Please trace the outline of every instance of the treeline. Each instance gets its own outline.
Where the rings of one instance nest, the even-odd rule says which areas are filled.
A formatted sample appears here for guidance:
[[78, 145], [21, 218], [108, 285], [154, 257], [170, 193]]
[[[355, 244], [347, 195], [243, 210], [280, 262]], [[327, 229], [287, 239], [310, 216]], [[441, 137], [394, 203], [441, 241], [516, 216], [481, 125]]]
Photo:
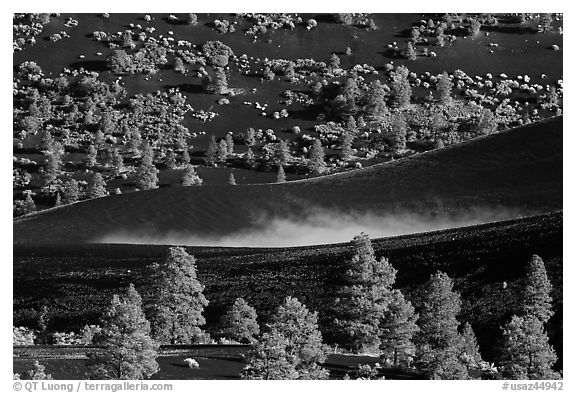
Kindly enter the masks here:
[[[355, 252], [347, 262], [341, 285], [327, 311], [332, 322], [330, 329], [337, 345], [328, 348], [318, 325], [318, 313], [309, 309], [296, 298], [287, 296], [264, 327], [259, 325], [257, 311], [241, 298], [237, 298], [222, 318], [217, 337], [220, 343], [243, 343], [252, 345], [242, 377], [246, 379], [327, 379], [330, 373], [322, 366], [330, 352], [377, 355], [382, 363], [374, 366], [364, 365], [346, 377], [380, 379], [390, 368], [432, 379], [504, 378], [515, 379], [554, 379], [560, 376], [554, 369], [557, 354], [549, 344], [545, 327], [552, 314], [551, 285], [541, 258], [534, 255], [527, 265], [521, 311], [501, 328], [499, 361], [496, 365], [483, 360], [471, 325], [459, 319], [461, 308], [460, 294], [454, 290], [452, 279], [440, 271], [432, 274], [418, 296], [408, 300], [402, 291], [394, 288], [397, 270], [384, 258], [376, 259], [369, 237], [360, 234], [351, 241]], [[182, 248], [172, 247], [164, 263], [152, 266], [154, 285], [143, 293], [144, 301], [132, 285], [125, 294], [115, 295], [99, 326], [86, 326], [76, 340], [64, 334], [46, 332], [46, 320], [39, 321], [40, 331], [33, 332], [21, 327], [14, 330], [14, 345], [44, 342], [96, 344], [104, 349], [103, 353], [90, 355], [88, 376], [92, 378], [123, 378], [136, 379], [148, 377], [159, 371], [155, 360], [159, 344], [190, 344], [215, 342], [203, 328], [206, 322], [203, 315], [208, 302], [196, 274], [195, 259]], [[125, 365], [121, 368], [115, 367], [119, 362]]]

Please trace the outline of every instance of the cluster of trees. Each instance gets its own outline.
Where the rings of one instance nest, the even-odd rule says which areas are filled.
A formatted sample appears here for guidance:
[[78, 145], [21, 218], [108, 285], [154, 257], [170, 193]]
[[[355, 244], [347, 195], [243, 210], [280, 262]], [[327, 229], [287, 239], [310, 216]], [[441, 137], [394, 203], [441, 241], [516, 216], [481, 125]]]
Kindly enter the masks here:
[[[332, 306], [326, 311], [332, 320], [330, 331], [342, 349], [351, 353], [379, 354], [384, 366], [358, 370], [356, 374], [362, 378], [377, 379], [389, 367], [412, 370], [429, 379], [467, 379], [474, 377], [521, 379], [557, 379], [561, 375], [552, 369], [557, 359], [554, 349], [549, 345], [545, 325], [553, 314], [550, 282], [541, 258], [533, 256], [528, 265], [520, 309], [502, 329], [502, 346], [499, 367], [483, 361], [472, 326], [459, 320], [462, 302], [451, 278], [443, 272], [434, 272], [411, 302], [401, 290], [394, 288], [397, 270], [383, 257], [377, 259], [369, 236], [362, 234], [352, 240], [353, 255], [343, 266], [342, 282]], [[204, 287], [198, 279], [195, 258], [180, 247], [171, 247], [163, 264], [152, 265], [153, 286], [145, 292], [144, 300], [131, 284], [124, 294], [114, 295], [98, 326], [88, 327], [83, 335], [103, 350], [90, 354], [88, 377], [102, 379], [139, 379], [149, 377], [158, 371], [157, 357], [159, 345], [207, 343], [211, 337], [202, 328], [206, 322], [203, 313], [209, 302], [203, 294]], [[245, 379], [328, 379], [328, 371], [322, 366], [329, 352], [318, 325], [318, 313], [310, 310], [296, 298], [287, 296], [262, 330], [255, 309], [242, 298], [237, 298], [221, 319], [220, 335], [227, 341], [253, 345], [241, 376]], [[27, 329], [15, 329], [14, 336], [19, 342], [37, 341]], [[46, 336], [46, 309], [40, 318], [38, 336]]]

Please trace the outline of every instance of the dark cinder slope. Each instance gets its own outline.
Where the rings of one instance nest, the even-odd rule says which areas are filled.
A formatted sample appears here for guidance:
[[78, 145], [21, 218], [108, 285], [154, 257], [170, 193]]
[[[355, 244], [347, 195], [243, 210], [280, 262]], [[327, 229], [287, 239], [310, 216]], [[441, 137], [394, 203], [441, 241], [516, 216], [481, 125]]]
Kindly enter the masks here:
[[398, 214], [407, 212], [431, 216], [456, 216], [472, 209], [498, 208], [515, 210], [523, 214], [535, 214], [562, 209], [562, 116], [552, 119], [391, 163], [380, 164], [366, 169], [283, 184], [195, 187], [188, 188], [174, 187], [115, 196], [83, 202], [15, 220], [14, 225], [14, 243], [71, 243], [96, 242], [113, 233], [134, 233], [152, 236], [176, 232], [208, 236], [220, 236], [254, 228], [263, 223], [262, 217], [280, 217], [303, 218], [316, 208], [330, 209], [339, 212], [350, 212], [376, 214]]

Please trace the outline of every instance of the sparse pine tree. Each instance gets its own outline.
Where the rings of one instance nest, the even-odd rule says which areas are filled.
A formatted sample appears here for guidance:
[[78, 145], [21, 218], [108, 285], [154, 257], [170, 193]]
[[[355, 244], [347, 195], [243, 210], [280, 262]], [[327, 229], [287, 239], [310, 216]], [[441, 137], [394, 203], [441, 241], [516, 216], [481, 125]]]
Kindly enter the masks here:
[[99, 173], [94, 173], [91, 178], [88, 184], [87, 193], [88, 198], [98, 198], [103, 197], [108, 195], [108, 192], [106, 188], [106, 183], [101, 174]]
[[77, 201], [80, 197], [80, 190], [78, 182], [74, 179], [71, 179], [63, 183], [62, 198], [62, 202], [65, 204], [69, 204]]
[[42, 133], [41, 137], [40, 146], [40, 150], [45, 151], [51, 151], [52, 149], [52, 145], [54, 142], [54, 140], [49, 130], [44, 130]]
[[225, 139], [227, 150], [228, 155], [232, 155], [234, 152], [234, 142], [233, 137], [231, 133], [227, 133]]
[[481, 135], [489, 135], [495, 133], [497, 130], [498, 125], [495, 118], [494, 113], [489, 109], [483, 109], [482, 113], [476, 126], [477, 132]]
[[324, 150], [321, 143], [319, 139], [314, 139], [312, 146], [310, 150], [310, 156], [308, 162], [308, 166], [307, 164], [309, 170], [315, 173], [322, 173], [325, 168], [324, 154]]
[[503, 377], [509, 379], [534, 379], [538, 380], [553, 379], [559, 379], [560, 377], [552, 368], [557, 359], [554, 349], [549, 345], [547, 336], [542, 323], [537, 317], [531, 315], [527, 315], [523, 317], [513, 316], [511, 322], [506, 325], [503, 330], [504, 343], [502, 359], [501, 361]]
[[104, 145], [105, 141], [105, 136], [103, 132], [99, 129], [98, 129], [94, 137], [94, 144], [97, 149], [102, 149]]
[[228, 156], [228, 145], [225, 140], [221, 140], [218, 144], [217, 156], [218, 162], [226, 162], [226, 160]]
[[459, 358], [461, 362], [465, 365], [468, 370], [473, 369], [477, 369], [482, 359], [474, 332], [470, 324], [466, 322], [463, 327], [461, 334], [460, 332]]
[[391, 89], [393, 101], [393, 105], [399, 108], [403, 108], [409, 105], [412, 93], [412, 89], [408, 80], [409, 70], [403, 66], [399, 66], [395, 71], [391, 73], [392, 78]]
[[112, 169], [114, 176], [117, 176], [123, 171], [124, 167], [123, 160], [122, 156], [117, 148], [114, 148], [112, 152]]
[[410, 301], [406, 300], [403, 295], [399, 290], [391, 290], [389, 303], [384, 313], [380, 323], [380, 348], [382, 352], [381, 357], [387, 359], [389, 363], [395, 366], [402, 365], [409, 365], [412, 361], [415, 355], [415, 347], [412, 339], [419, 329], [416, 323], [418, 317]]
[[230, 174], [228, 182], [231, 185], [237, 185], [235, 177], [233, 173], [230, 173]]
[[358, 131], [357, 123], [354, 117], [353, 116], [349, 116], [347, 120], [345, 130], [351, 134], [355, 135]]
[[329, 373], [319, 365], [325, 362], [327, 356], [326, 352], [327, 348], [322, 343], [322, 336], [318, 328], [318, 319], [317, 312], [311, 312], [295, 298], [291, 297], [287, 297], [284, 302], [278, 309], [272, 319], [270, 330], [275, 330], [288, 339], [289, 345], [286, 350], [288, 355], [293, 361], [298, 375], [298, 379], [327, 379]]
[[210, 165], [214, 165], [216, 162], [218, 158], [218, 154], [219, 148], [218, 144], [214, 135], [213, 134], [210, 138], [205, 157], [205, 160], [206, 164]]
[[280, 165], [278, 170], [276, 183], [285, 183], [286, 181], [286, 177], [284, 169], [282, 165]]
[[255, 156], [251, 148], [250, 147], [247, 151], [245, 156], [247, 164], [250, 166], [251, 166], [254, 164], [255, 160]]
[[354, 137], [349, 131], [345, 131], [342, 135], [341, 149], [340, 153], [340, 157], [344, 162], [350, 161], [353, 157], [353, 152], [352, 145], [354, 138]]
[[158, 188], [158, 176], [159, 170], [152, 164], [146, 164], [142, 163], [137, 169], [135, 175], [135, 180], [137, 187], [141, 190], [150, 190]]
[[23, 214], [27, 214], [31, 213], [36, 212], [37, 208], [35, 203], [30, 192], [28, 192], [27, 194], [26, 192], [26, 197], [22, 205], [22, 210]]
[[192, 13], [188, 14], [188, 15], [186, 20], [189, 25], [196, 25], [198, 19], [196, 14]]
[[165, 266], [155, 266], [157, 279], [150, 311], [153, 335], [160, 343], [173, 344], [182, 344], [201, 343], [206, 340], [206, 334], [199, 328], [205, 324], [205, 319], [203, 315], [204, 309], [209, 303], [203, 294], [204, 287], [199, 281], [197, 277], [195, 258], [187, 253], [183, 247], [172, 247], [168, 250], [168, 254]]
[[89, 371], [88, 376], [92, 379], [112, 379], [116, 380], [148, 378], [160, 370], [156, 361], [158, 345], [150, 336], [150, 324], [146, 319], [142, 307], [142, 299], [131, 283], [127, 293], [121, 296], [114, 295], [110, 306], [100, 323], [102, 330], [94, 339], [95, 344], [101, 347], [102, 351], [89, 354]]
[[451, 94], [453, 86], [448, 74], [445, 70], [439, 78], [438, 77], [437, 89], [439, 96], [439, 103], [442, 105], [449, 105], [452, 101]]
[[341, 334], [343, 347], [356, 352], [367, 352], [374, 351], [380, 346], [380, 326], [381, 320], [391, 300], [390, 295], [391, 287], [395, 280], [396, 271], [385, 258], [377, 259], [369, 237], [364, 234], [354, 237], [352, 242], [354, 253], [352, 258], [346, 264], [346, 270], [343, 277], [344, 286], [339, 289], [334, 308], [335, 319], [334, 324]]
[[45, 170], [46, 178], [46, 182], [49, 183], [54, 181], [60, 173], [60, 169], [62, 164], [61, 157], [58, 153], [48, 152], [47, 155], [47, 160]]
[[254, 146], [256, 142], [255, 135], [256, 137], [256, 133], [254, 129], [252, 128], [250, 128], [246, 130], [246, 131], [244, 139], [245, 139], [245, 144], [248, 146]]
[[188, 164], [185, 169], [183, 173], [182, 180], [182, 185], [185, 186], [198, 186], [202, 185], [203, 181], [197, 173], [192, 165]]
[[141, 164], [145, 166], [149, 166], [153, 165], [154, 152], [150, 144], [145, 141], [141, 144], [140, 148], [141, 160]]
[[329, 64], [329, 68], [333, 70], [339, 69], [340, 65], [340, 58], [334, 52], [331, 56]]
[[386, 104], [386, 100], [387, 92], [385, 88], [379, 80], [375, 80], [369, 84], [368, 90], [364, 98], [364, 112], [366, 116], [370, 119], [375, 120], [388, 113], [388, 108]]
[[477, 36], [480, 32], [482, 25], [480, 21], [474, 18], [470, 18], [469, 23], [468, 32], [473, 36]]
[[61, 196], [59, 192], [56, 195], [54, 206], [57, 207], [61, 206], [62, 205]]
[[404, 116], [400, 112], [394, 116], [392, 126], [392, 130], [394, 138], [394, 147], [397, 151], [401, 151], [406, 149], [406, 145], [407, 129], [408, 127]]
[[290, 344], [289, 340], [279, 332], [275, 330], [271, 330], [270, 332], [264, 333], [248, 355], [248, 363], [242, 373], [242, 379], [253, 380], [291, 380], [298, 379], [299, 375], [295, 368], [294, 360], [287, 355], [287, 348]]
[[409, 42], [408, 40], [404, 55], [406, 59], [412, 61], [416, 60], [416, 52], [413, 44], [410, 40]]
[[174, 71], [177, 72], [184, 74], [186, 71], [183, 60], [179, 57], [175, 57], [174, 60]]
[[87, 168], [93, 168], [97, 163], [97, 153], [98, 153], [94, 145], [90, 144], [88, 148], [88, 152], [84, 162]]
[[166, 154], [166, 158], [165, 162], [167, 169], [174, 169], [176, 166], [176, 156], [175, 152], [171, 149], [169, 149]]
[[290, 159], [290, 153], [288, 145], [287, 145], [286, 141], [285, 141], [281, 139], [276, 147], [275, 152], [275, 158], [276, 164], [281, 165], [286, 165]]
[[416, 366], [425, 373], [429, 379], [468, 379], [467, 370], [458, 358], [459, 352], [460, 337], [458, 331], [458, 322], [457, 317], [461, 308], [461, 302], [459, 294], [453, 291], [453, 282], [445, 273], [437, 272], [431, 276], [422, 294], [422, 302], [418, 323], [420, 330], [416, 337], [417, 353]]
[[256, 337], [259, 335], [260, 330], [257, 321], [257, 315], [256, 310], [252, 307], [242, 298], [237, 298], [231, 309], [227, 312], [223, 318], [224, 332], [225, 336], [241, 343], [251, 344], [257, 341]]
[[45, 365], [40, 364], [38, 360], [34, 360], [34, 369], [26, 372], [18, 377], [13, 379], [28, 380], [53, 380], [52, 375], [45, 372]]
[[523, 310], [525, 314], [534, 316], [540, 320], [544, 324], [548, 321], [553, 314], [552, 307], [552, 299], [551, 295], [552, 289], [552, 285], [548, 279], [545, 266], [543, 261], [538, 255], [533, 255], [528, 265], [527, 270], [525, 289], [523, 293]]
[[190, 159], [190, 155], [187, 146], [185, 146], [183, 150], [182, 157], [181, 159], [183, 164], [190, 164], [191, 160]]

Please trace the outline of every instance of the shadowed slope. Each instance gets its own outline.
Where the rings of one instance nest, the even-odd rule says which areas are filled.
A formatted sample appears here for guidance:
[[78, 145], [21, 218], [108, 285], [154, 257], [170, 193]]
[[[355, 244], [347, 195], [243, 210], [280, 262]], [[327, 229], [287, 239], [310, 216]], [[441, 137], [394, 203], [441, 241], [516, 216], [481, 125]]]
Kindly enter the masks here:
[[107, 197], [75, 204], [14, 220], [14, 243], [70, 243], [99, 241], [114, 234], [133, 234], [150, 237], [177, 234], [216, 237], [265, 227], [271, 218], [283, 217], [298, 222], [319, 209], [327, 210], [331, 215], [345, 213], [374, 215], [383, 217], [408, 213], [428, 217], [451, 217], [457, 221], [459, 216], [475, 209], [500, 209], [506, 212], [496, 219], [505, 219], [520, 215], [546, 212], [562, 208], [562, 116], [553, 119], [390, 163], [380, 164], [369, 168], [302, 181], [280, 184], [198, 187], [175, 187]]

